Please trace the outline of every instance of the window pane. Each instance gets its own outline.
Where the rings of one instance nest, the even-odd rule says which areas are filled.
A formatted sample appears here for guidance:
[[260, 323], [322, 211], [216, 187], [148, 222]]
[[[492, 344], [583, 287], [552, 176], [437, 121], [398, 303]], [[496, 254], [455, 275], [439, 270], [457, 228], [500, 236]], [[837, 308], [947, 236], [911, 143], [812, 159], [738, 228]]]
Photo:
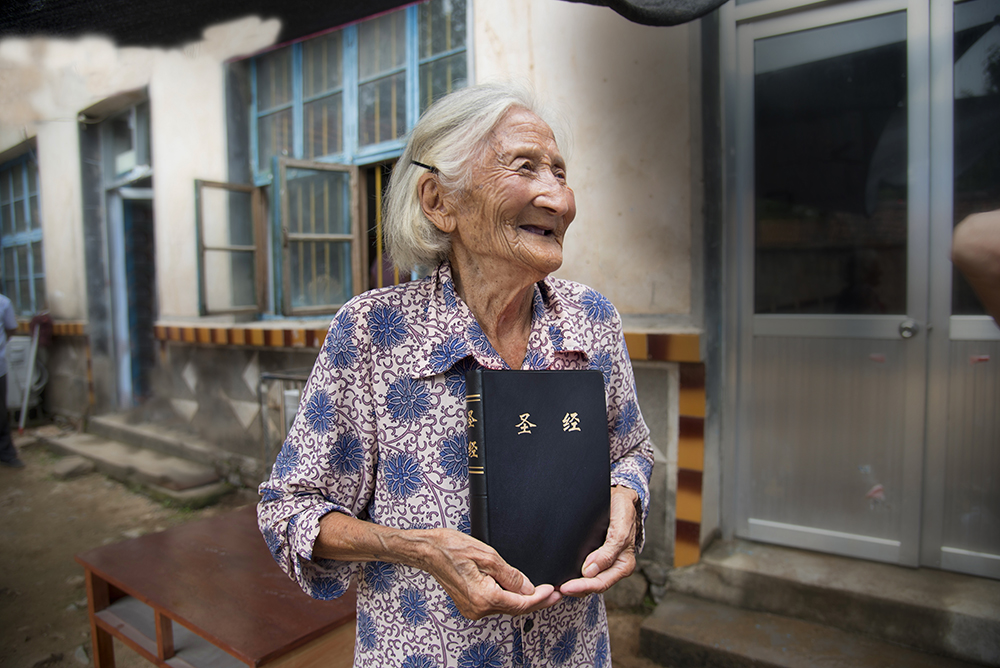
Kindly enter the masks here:
[[358, 27], [359, 55], [359, 77], [364, 80], [402, 68], [405, 63], [406, 10], [401, 10], [361, 23]]
[[898, 13], [759, 40], [755, 44], [754, 112], [755, 116], [755, 313], [802, 313], [871, 314], [906, 313], [907, 187], [906, 14]]
[[31, 244], [32, 260], [32, 272], [36, 277], [44, 275], [44, 267], [42, 253], [42, 242], [35, 242]]
[[13, 222], [14, 215], [13, 210], [13, 203], [7, 203], [0, 206], [0, 216], [2, 216], [2, 235], [7, 236], [14, 233]]
[[11, 177], [12, 169], [7, 169], [0, 172], [0, 203], [6, 203], [10, 201], [11, 197]]
[[467, 85], [466, 68], [467, 64], [465, 52], [426, 63], [420, 67], [420, 107], [421, 113], [436, 100], [444, 95]]
[[32, 195], [29, 200], [30, 212], [31, 216], [30, 220], [32, 229], [40, 229], [40, 221], [38, 203], [38, 195]]
[[302, 46], [303, 92], [305, 97], [309, 98], [340, 87], [342, 83], [342, 33], [339, 31], [304, 42]]
[[15, 232], [22, 232], [27, 230], [26, 201], [22, 199], [13, 203], [14, 224]]
[[286, 109], [266, 116], [260, 117], [258, 121], [258, 170], [266, 172], [270, 170], [271, 157], [275, 155], [288, 156], [292, 154], [292, 136], [291, 132], [292, 114], [291, 109]]
[[109, 121], [110, 143], [110, 154], [108, 158], [107, 172], [117, 177], [127, 174], [137, 163], [136, 151], [134, 146], [132, 129], [133, 117], [132, 113], [128, 112]]
[[293, 308], [343, 304], [353, 295], [350, 262], [350, 242], [301, 241], [289, 243], [291, 298]]
[[335, 154], [342, 150], [342, 113], [343, 99], [341, 93], [336, 94], [305, 104], [303, 109], [304, 127], [304, 142], [305, 158], [310, 159]]
[[30, 297], [31, 284], [28, 260], [28, 249], [26, 245], [16, 246], [17, 263], [18, 285], [17, 309], [20, 314], [31, 310], [31, 295]]
[[288, 199], [288, 229], [291, 234], [351, 234], [350, 197], [350, 176], [347, 172], [309, 170], [305, 169], [288, 169], [286, 175]]
[[465, 46], [466, 42], [466, 6], [464, 0], [432, 0], [419, 6], [419, 57], [424, 58]]
[[278, 106], [289, 103], [292, 98], [292, 71], [291, 48], [286, 47], [271, 53], [256, 58], [257, 108], [258, 112], [263, 112]]
[[34, 311], [39, 311], [47, 309], [47, 299], [45, 287], [45, 282], [44, 278], [35, 278], [35, 298]]
[[250, 307], [256, 305], [255, 278], [255, 266], [253, 252], [206, 251], [204, 255], [204, 274], [206, 302], [206, 308], [209, 312], [227, 310], [244, 307]]
[[[15, 247], [7, 247], [3, 249], [3, 276], [4, 280], [13, 283], [15, 277], [17, 273], [17, 267], [15, 255]], [[10, 296], [13, 292], [8, 292], [7, 295]]]
[[30, 161], [27, 164], [28, 181], [29, 193], [33, 194], [37, 193], [37, 166], [34, 162]]
[[401, 73], [359, 86], [359, 118], [360, 144], [365, 146], [399, 138], [405, 133], [405, 75]]
[[[1000, 86], [1000, 27], [993, 18], [1000, 13], [1000, 0], [975, 0], [954, 5], [954, 225], [970, 214], [1000, 208]], [[958, 315], [985, 315], [986, 311], [962, 274], [953, 268], [952, 313]]]
[[10, 170], [12, 178], [12, 196], [13, 200], [23, 199], [25, 195], [24, 190], [24, 168], [22, 164], [17, 164]]

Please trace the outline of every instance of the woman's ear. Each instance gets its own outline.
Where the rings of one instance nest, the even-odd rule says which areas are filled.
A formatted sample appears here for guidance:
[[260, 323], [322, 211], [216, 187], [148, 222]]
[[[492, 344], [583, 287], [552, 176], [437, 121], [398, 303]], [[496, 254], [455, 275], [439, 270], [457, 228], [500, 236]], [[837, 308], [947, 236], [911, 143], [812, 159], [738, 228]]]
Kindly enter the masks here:
[[445, 193], [436, 176], [430, 173], [425, 173], [420, 178], [417, 185], [419, 199], [423, 213], [440, 231], [450, 234], [455, 228], [455, 222], [453, 216], [449, 214], [451, 208], [445, 200]]

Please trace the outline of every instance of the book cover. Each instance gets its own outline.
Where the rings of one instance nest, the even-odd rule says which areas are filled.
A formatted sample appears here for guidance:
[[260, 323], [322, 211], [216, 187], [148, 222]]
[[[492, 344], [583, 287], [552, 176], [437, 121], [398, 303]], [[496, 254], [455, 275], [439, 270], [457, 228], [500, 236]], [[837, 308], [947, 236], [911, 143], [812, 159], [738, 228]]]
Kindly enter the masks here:
[[610, 451], [603, 377], [601, 371], [502, 371], [475, 369], [467, 372], [467, 395], [472, 535], [493, 547], [510, 564], [525, 574], [535, 585], [550, 584], [557, 586], [580, 576], [585, 557], [604, 543], [608, 527], [610, 508]]

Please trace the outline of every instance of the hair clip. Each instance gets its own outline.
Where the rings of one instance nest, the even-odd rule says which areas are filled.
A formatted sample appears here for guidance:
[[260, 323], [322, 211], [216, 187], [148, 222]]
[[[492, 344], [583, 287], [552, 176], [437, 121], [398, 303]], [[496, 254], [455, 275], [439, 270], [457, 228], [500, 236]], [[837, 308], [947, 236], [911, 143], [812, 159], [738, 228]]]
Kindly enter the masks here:
[[438, 172], [437, 168], [411, 159], [411, 164], [421, 167], [427, 170], [432, 174], [437, 174]]

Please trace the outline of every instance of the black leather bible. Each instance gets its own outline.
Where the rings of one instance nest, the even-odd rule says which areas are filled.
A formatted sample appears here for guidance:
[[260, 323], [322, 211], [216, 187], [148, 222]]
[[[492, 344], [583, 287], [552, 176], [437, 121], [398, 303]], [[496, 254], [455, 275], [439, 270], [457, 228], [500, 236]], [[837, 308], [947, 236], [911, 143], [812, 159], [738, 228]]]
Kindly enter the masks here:
[[493, 547], [505, 561], [525, 574], [533, 583], [558, 585], [580, 576], [585, 557], [604, 543], [609, 523], [610, 503], [610, 450], [603, 378], [601, 371], [500, 371], [475, 368], [467, 373], [467, 395], [472, 535]]

